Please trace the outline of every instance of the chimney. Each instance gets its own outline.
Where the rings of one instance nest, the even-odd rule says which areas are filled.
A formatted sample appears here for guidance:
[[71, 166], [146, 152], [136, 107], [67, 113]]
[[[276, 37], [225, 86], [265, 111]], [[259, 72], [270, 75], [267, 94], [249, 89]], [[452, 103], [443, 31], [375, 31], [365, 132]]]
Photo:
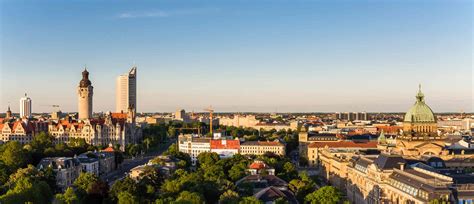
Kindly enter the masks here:
[[404, 171], [404, 167], [405, 163], [401, 162], [397, 163], [400, 165], [400, 170], [403, 171]]

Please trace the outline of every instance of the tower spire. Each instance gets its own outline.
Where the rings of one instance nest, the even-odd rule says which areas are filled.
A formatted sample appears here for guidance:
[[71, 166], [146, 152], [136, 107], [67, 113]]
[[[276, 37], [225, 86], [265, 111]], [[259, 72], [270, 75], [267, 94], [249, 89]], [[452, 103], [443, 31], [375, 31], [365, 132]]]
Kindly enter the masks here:
[[424, 95], [421, 90], [421, 82], [419, 85], [419, 90], [416, 96], [417, 102], [424, 102]]

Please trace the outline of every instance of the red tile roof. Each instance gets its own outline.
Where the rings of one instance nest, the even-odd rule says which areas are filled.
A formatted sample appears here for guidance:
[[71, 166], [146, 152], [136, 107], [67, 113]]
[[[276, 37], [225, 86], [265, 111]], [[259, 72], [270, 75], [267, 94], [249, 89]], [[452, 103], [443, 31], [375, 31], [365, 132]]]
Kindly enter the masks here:
[[210, 148], [213, 149], [239, 149], [240, 147], [240, 141], [238, 140], [210, 140]]
[[251, 169], [255, 169], [259, 170], [262, 169], [266, 169], [270, 167], [265, 163], [262, 161], [254, 161], [253, 163], [249, 165], [250, 170]]
[[369, 148], [367, 149], [377, 148], [377, 141], [362, 142], [344, 141], [339, 141], [337, 142], [315, 142], [308, 145], [309, 148], [325, 148], [326, 146], [329, 148]]
[[115, 119], [127, 119], [127, 113], [111, 113], [111, 117]]
[[113, 147], [108, 147], [102, 150], [104, 152], [114, 152], [115, 151]]

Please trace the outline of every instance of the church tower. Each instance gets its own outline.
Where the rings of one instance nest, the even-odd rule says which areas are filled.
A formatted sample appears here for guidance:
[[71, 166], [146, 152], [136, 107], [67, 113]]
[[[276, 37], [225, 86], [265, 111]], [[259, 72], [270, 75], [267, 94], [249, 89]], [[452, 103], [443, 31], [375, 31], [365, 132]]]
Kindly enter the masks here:
[[78, 115], [79, 120], [83, 120], [88, 119], [92, 117], [93, 101], [93, 85], [92, 87], [91, 82], [89, 79], [89, 73], [86, 68], [85, 69], [82, 73], [82, 79], [79, 84], [78, 89], [78, 111], [79, 117]]

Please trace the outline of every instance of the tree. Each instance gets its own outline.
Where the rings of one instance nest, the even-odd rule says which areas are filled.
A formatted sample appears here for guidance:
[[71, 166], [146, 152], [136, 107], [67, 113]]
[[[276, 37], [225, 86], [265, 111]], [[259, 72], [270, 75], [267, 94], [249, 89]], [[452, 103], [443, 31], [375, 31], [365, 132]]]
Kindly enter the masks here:
[[79, 201], [79, 200], [73, 188], [69, 187], [68, 187], [65, 192], [64, 194], [56, 194], [55, 199], [60, 203], [69, 204], [78, 203]]
[[5, 195], [0, 196], [0, 203], [4, 203], [6, 204], [13, 203], [11, 204], [18, 203], [28, 203], [26, 202], [33, 203], [50, 203], [51, 199], [53, 195], [51, 190], [49, 186], [45, 181], [37, 180], [27, 177], [22, 177], [15, 183], [14, 188], [9, 189]]
[[209, 166], [216, 163], [218, 160], [219, 162], [219, 155], [217, 153], [213, 152], [203, 152], [198, 155], [197, 159], [200, 166], [206, 168], [204, 167]]
[[134, 195], [127, 191], [123, 191], [125, 192], [120, 192], [118, 195], [118, 204], [134, 204], [139, 203], [137, 197], [134, 196]]
[[92, 184], [96, 183], [100, 179], [94, 174], [86, 172], [88, 173], [81, 172], [79, 176], [74, 182], [74, 186], [76, 186], [78, 190], [80, 190], [84, 192], [84, 193], [87, 192], [87, 191]]
[[239, 204], [261, 204], [264, 203], [256, 198], [257, 197], [250, 196], [246, 197], [243, 197], [241, 201], [240, 200]]
[[245, 171], [247, 168], [246, 164], [244, 163], [239, 163], [236, 165], [232, 166], [232, 168], [228, 171], [228, 175], [229, 177], [232, 181], [236, 181], [240, 179], [246, 175], [245, 172]]
[[309, 194], [305, 197], [305, 201], [311, 203], [322, 203], [335, 204], [342, 200], [342, 196], [339, 190], [334, 187], [330, 186], [325, 186]]
[[54, 139], [53, 136], [49, 135], [50, 134], [43, 132], [38, 133], [40, 134], [35, 135], [31, 143], [32, 148], [40, 152], [43, 152], [45, 149], [54, 147], [53, 144]]
[[127, 192], [131, 195], [135, 195], [138, 194], [138, 186], [136, 182], [132, 179], [128, 177], [114, 183], [111, 188], [109, 192], [109, 196], [114, 200], [117, 201], [120, 193], [123, 192]]
[[226, 204], [234, 204], [238, 203], [239, 199], [240, 199], [239, 194], [234, 191], [230, 190], [228, 190], [222, 194], [219, 199], [219, 203]]
[[27, 158], [29, 158], [22, 146], [19, 142], [15, 141], [11, 141], [4, 144], [3, 151], [0, 156], [0, 161], [4, 161], [2, 162], [9, 168], [10, 172], [15, 172], [17, 169], [26, 165], [29, 159]]
[[204, 201], [202, 197], [199, 193], [186, 191], [182, 191], [184, 192], [181, 192], [176, 200], [177, 203], [185, 203], [200, 204], [204, 203]]

